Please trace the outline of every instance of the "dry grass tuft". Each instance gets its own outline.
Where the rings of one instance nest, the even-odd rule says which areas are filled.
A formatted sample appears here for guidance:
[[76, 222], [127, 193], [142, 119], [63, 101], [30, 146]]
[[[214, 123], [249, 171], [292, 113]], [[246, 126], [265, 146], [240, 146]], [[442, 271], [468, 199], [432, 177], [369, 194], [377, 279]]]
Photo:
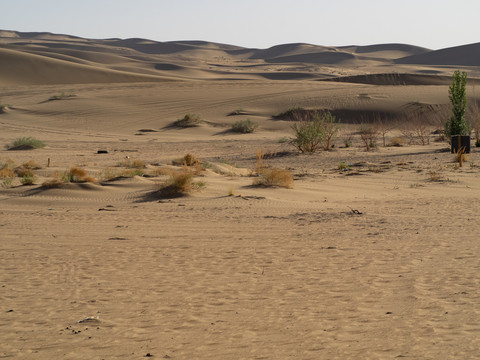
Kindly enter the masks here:
[[193, 172], [187, 169], [183, 169], [179, 171], [172, 171], [169, 175], [169, 179], [164, 183], [159, 185], [159, 189], [157, 192], [157, 194], [164, 198], [172, 198], [177, 197], [184, 196], [190, 193], [194, 190], [199, 190], [206, 185], [202, 182], [193, 182], [194, 174]]
[[465, 152], [465, 147], [462, 147], [456, 152], [455, 156], [455, 160], [458, 164], [460, 168], [461, 167], [463, 166], [463, 162], [468, 161], [468, 156]]
[[259, 177], [254, 181], [253, 185], [258, 186], [276, 187], [292, 188], [294, 181], [292, 173], [288, 169], [270, 168], [262, 168], [259, 173]]
[[36, 170], [41, 169], [42, 169], [42, 166], [41, 166], [33, 160], [30, 160], [22, 164], [22, 167], [26, 169]]
[[172, 161], [172, 165], [179, 166], [196, 166], [201, 164], [202, 162], [200, 159], [196, 158], [193, 154], [189, 153], [187, 153], [184, 157], [177, 159], [176, 159]]
[[76, 167], [72, 167], [69, 171], [64, 172], [62, 179], [65, 183], [78, 183], [91, 182], [95, 182], [94, 178], [88, 175], [88, 173], [85, 169]]
[[54, 177], [54, 178], [47, 180], [46, 181], [42, 183], [42, 188], [49, 189], [55, 188], [59, 188], [65, 185], [65, 182], [59, 177]]

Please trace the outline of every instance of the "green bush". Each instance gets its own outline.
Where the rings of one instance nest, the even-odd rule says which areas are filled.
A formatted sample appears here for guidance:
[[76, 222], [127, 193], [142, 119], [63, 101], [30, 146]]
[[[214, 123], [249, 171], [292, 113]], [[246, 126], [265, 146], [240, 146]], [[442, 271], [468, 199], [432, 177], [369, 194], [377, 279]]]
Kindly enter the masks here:
[[46, 145], [43, 141], [36, 139], [32, 137], [21, 137], [23, 138], [18, 138], [11, 144], [6, 145], [7, 150], [26, 150], [42, 148]]
[[33, 185], [36, 180], [36, 176], [32, 174], [26, 174], [22, 176], [21, 180], [20, 180], [22, 185]]
[[232, 125], [232, 131], [238, 133], [252, 133], [258, 128], [258, 124], [249, 119], [245, 119], [247, 120], [240, 120], [236, 122]]
[[452, 115], [445, 125], [445, 134], [448, 139], [455, 135], [469, 135], [471, 130], [470, 126], [465, 118], [466, 106], [467, 102], [466, 95], [466, 90], [467, 74], [464, 72], [457, 71], [454, 72], [451, 86], [449, 88], [449, 98], [452, 105]]
[[292, 145], [296, 147], [300, 151], [304, 153], [313, 153], [317, 151], [321, 146], [325, 136], [324, 131], [321, 120], [319, 116], [318, 116], [311, 121], [307, 121], [303, 120], [298, 123], [293, 124], [291, 128], [294, 132], [294, 137], [291, 141]]
[[327, 111], [322, 114], [318, 111], [314, 111], [309, 113], [305, 113], [301, 118], [301, 120], [293, 124], [291, 128], [294, 132], [294, 138], [290, 141], [296, 148], [302, 152], [307, 152], [311, 153], [316, 152], [320, 147], [328, 151], [332, 146], [332, 142], [339, 129], [336, 119], [331, 113]]

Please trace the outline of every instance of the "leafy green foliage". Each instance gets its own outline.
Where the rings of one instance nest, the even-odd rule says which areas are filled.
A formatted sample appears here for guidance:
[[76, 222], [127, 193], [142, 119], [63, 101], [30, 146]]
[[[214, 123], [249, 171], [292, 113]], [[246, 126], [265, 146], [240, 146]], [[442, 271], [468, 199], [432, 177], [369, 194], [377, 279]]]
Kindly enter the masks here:
[[333, 139], [339, 129], [335, 118], [329, 111], [325, 112], [321, 115], [319, 111], [315, 111], [311, 113], [307, 113], [300, 121], [293, 124], [291, 128], [294, 132], [294, 137], [291, 141], [292, 145], [302, 152], [314, 153], [321, 148], [328, 150], [331, 148]]
[[469, 125], [466, 121], [465, 116], [467, 100], [466, 97], [466, 90], [467, 74], [464, 72], [457, 71], [454, 72], [451, 86], [449, 88], [449, 98], [452, 105], [452, 115], [445, 125], [445, 135], [449, 138], [453, 135], [469, 135], [471, 130]]

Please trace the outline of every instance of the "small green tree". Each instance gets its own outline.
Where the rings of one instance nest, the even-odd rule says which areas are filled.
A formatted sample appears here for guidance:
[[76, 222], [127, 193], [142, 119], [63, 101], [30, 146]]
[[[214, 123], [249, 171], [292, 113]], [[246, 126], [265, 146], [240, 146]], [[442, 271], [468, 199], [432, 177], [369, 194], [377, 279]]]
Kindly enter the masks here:
[[313, 115], [313, 119], [311, 120], [302, 119], [301, 121], [292, 125], [292, 129], [295, 137], [291, 141], [292, 145], [296, 147], [300, 151], [304, 153], [313, 153], [317, 151], [321, 146], [325, 138], [323, 123], [318, 112], [316, 110]]
[[451, 86], [449, 88], [449, 96], [452, 106], [452, 115], [445, 125], [445, 134], [448, 139], [453, 135], [469, 135], [471, 130], [470, 127], [465, 118], [466, 106], [467, 102], [466, 97], [466, 90], [467, 74], [464, 72], [456, 71], [454, 73]]
[[339, 129], [339, 126], [335, 117], [328, 111], [323, 112], [323, 115], [319, 110], [315, 110], [312, 112], [304, 112], [300, 115], [298, 115], [299, 121], [291, 126], [295, 136], [291, 141], [292, 145], [302, 152], [314, 153], [319, 149], [330, 150], [332, 146], [332, 143]]

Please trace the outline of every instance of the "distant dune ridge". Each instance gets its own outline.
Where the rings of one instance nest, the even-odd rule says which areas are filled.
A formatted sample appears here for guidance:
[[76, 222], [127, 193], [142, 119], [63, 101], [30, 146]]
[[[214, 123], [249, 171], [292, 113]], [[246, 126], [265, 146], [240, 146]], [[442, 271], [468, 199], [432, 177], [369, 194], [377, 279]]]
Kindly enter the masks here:
[[[278, 45], [267, 49], [255, 49], [203, 41], [182, 41], [160, 42], [141, 38], [119, 39], [85, 39], [80, 37], [42, 32], [23, 32], [0, 30], [0, 75], [4, 85], [135, 82], [192, 79], [200, 80], [247, 79], [285, 80], [334, 78], [340, 81], [398, 85], [438, 84], [447, 81], [441, 76], [450, 76], [452, 66], [480, 67], [480, 43], [433, 51], [425, 48], [403, 44], [383, 44], [364, 46], [331, 47], [300, 43]], [[394, 77], [381, 75], [362, 79], [362, 75], [395, 73], [410, 74]], [[349, 74], [335, 70], [340, 67], [349, 69]], [[338, 75], [347, 75], [341, 81]]]

